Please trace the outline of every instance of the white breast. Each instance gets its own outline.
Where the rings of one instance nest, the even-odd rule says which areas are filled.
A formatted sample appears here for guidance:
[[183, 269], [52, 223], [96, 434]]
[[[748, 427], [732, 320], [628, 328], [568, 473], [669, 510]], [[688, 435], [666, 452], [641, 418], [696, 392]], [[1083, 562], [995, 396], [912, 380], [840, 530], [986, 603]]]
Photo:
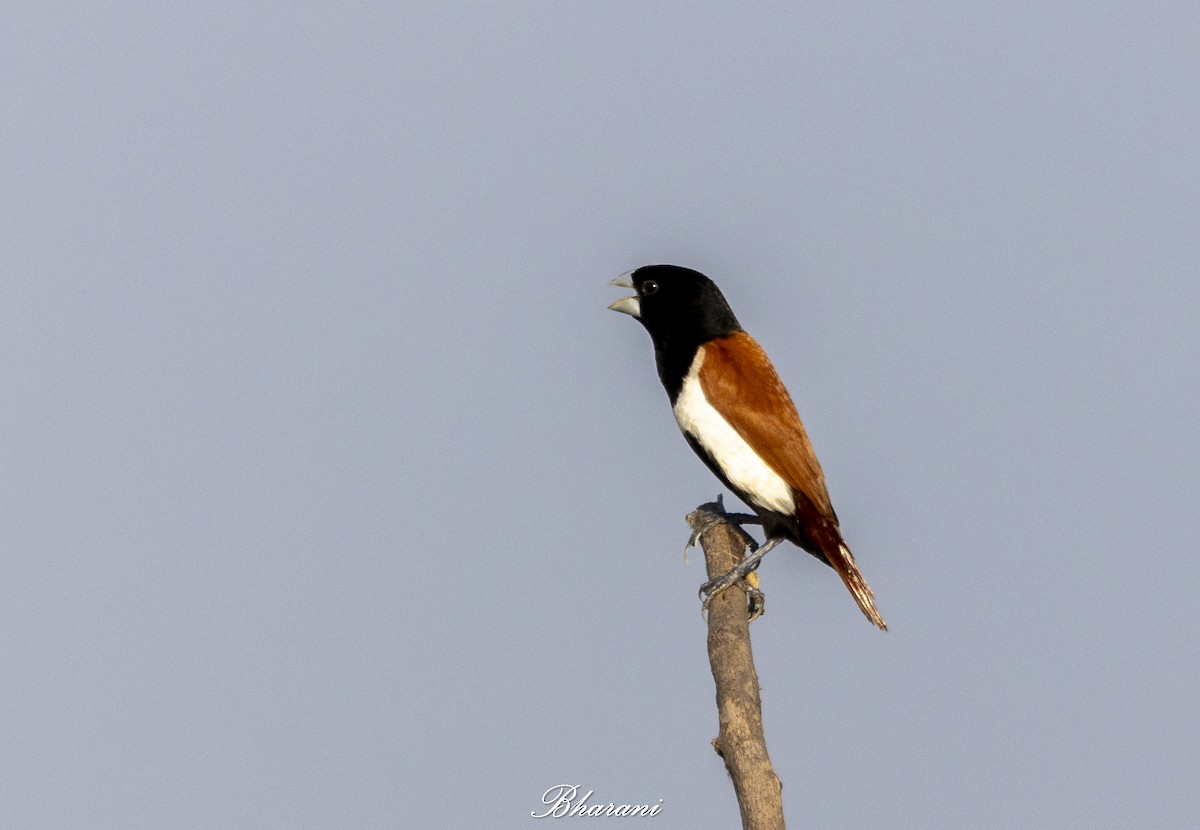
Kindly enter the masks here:
[[762, 461], [746, 442], [704, 396], [699, 379], [699, 372], [704, 360], [704, 351], [701, 347], [692, 363], [674, 407], [674, 414], [681, 429], [695, 438], [714, 459], [729, 481], [755, 506], [786, 514], [794, 514], [795, 504], [791, 489], [777, 473]]

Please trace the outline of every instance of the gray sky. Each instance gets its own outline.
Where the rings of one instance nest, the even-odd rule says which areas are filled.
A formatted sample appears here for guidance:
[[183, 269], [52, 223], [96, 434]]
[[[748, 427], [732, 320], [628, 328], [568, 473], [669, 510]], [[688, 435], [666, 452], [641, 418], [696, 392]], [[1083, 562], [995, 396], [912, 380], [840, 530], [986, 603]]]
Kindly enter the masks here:
[[721, 489], [678, 435], [641, 328], [609, 311], [611, 276], [646, 262], [679, 262], [712, 275], [789, 384], [821, 457], [843, 527], [893, 631], [874, 632], [830, 571], [789, 546], [762, 566], [769, 613], [753, 629], [768, 740], [793, 827], [1188, 828], [1200, 807], [1200, 740], [1196, 540], [1200, 337], [1200, 6], [1194, 3], [653, 3], [355, 4], [19, 4], [0, 27], [0, 385], [0, 781], [0, 827], [526, 827], [548, 786], [578, 783], [600, 802], [664, 803], [654, 827], [735, 826], [737, 805], [710, 740], [718, 729], [696, 593], [704, 568], [682, 564], [686, 512]]

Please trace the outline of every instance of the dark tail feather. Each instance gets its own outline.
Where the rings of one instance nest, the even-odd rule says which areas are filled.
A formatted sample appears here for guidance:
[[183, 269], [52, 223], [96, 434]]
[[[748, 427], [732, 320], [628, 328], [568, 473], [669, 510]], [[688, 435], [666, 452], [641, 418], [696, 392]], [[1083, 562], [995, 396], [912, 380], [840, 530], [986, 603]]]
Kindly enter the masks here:
[[795, 528], [801, 529], [797, 544], [831, 566], [840, 577], [867, 619], [880, 629], [886, 631], [887, 625], [876, 608], [873, 595], [861, 573], [851, 552], [842, 537], [834, 516], [822, 514], [800, 490], [794, 492], [797, 511]]
[[862, 612], [879, 629], [886, 631], [887, 625], [875, 606], [874, 598], [870, 589], [857, 566], [852, 553], [844, 543], [839, 543], [835, 551], [827, 554], [827, 559], [851, 593]]

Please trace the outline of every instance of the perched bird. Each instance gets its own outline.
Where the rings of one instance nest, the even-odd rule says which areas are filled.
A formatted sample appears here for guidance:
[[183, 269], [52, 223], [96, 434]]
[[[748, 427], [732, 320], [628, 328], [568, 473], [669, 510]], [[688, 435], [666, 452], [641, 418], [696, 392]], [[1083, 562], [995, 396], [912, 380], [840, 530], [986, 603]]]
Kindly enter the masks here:
[[821, 468], [791, 398], [761, 346], [743, 330], [716, 284], [699, 272], [674, 265], [648, 265], [613, 280], [611, 284], [636, 290], [636, 296], [619, 299], [608, 308], [633, 316], [644, 326], [653, 341], [658, 372], [686, 441], [718, 478], [759, 514], [766, 540], [736, 569], [701, 588], [709, 598], [740, 579], [756, 567], [764, 554], [787, 539], [835, 569], [866, 617], [881, 630], [887, 627], [840, 531]]

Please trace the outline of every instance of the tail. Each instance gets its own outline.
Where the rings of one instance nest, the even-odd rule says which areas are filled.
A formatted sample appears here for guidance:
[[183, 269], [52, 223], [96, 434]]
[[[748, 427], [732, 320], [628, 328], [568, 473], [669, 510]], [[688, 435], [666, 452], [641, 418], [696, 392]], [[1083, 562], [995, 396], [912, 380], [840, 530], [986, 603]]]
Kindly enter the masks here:
[[887, 625], [875, 606], [873, 594], [859, 570], [852, 554], [842, 537], [836, 518], [831, 509], [823, 513], [802, 491], [793, 490], [797, 510], [793, 524], [789, 526], [796, 535], [794, 539], [798, 545], [827, 563], [837, 572], [867, 619], [880, 629], [886, 631]]
[[874, 597], [859, 569], [849, 548], [842, 541], [832, 554], [827, 553], [826, 558], [848, 588], [862, 612], [873, 624], [883, 631], [887, 631], [887, 625], [875, 606]]

